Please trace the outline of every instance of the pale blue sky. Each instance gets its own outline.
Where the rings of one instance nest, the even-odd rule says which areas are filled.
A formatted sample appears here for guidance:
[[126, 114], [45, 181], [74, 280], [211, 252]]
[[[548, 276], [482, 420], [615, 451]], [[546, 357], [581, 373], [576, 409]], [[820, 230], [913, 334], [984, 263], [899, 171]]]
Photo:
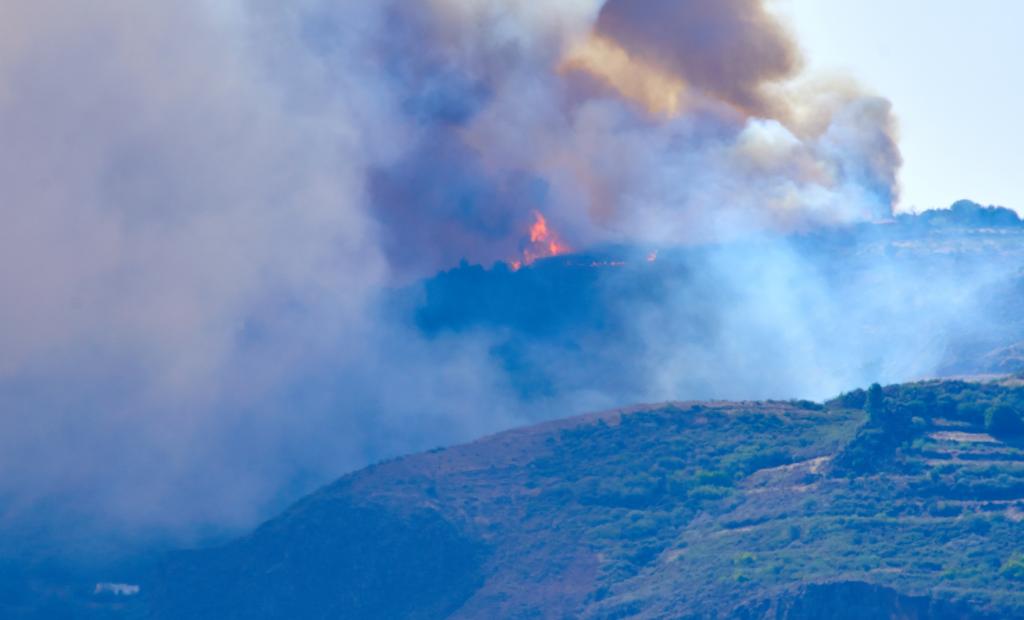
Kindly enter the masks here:
[[1021, 150], [1024, 139], [1024, 39], [1020, 32], [1024, 17], [1024, 2], [1003, 0], [776, 0], [774, 8], [788, 17], [807, 56], [809, 70], [845, 70], [870, 89], [891, 99], [899, 120], [904, 165], [901, 175], [903, 194], [899, 209], [909, 210], [947, 205], [964, 196], [986, 204], [1002, 204], [1024, 213], [1024, 185]]

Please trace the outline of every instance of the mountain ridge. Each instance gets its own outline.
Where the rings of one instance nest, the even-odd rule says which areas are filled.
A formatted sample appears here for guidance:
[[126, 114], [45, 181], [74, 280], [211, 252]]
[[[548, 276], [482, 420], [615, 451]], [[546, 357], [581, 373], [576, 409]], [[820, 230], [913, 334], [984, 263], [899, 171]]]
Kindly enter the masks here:
[[[1000, 383], [932, 382], [885, 387], [884, 414], [868, 411], [869, 393], [855, 391], [822, 405], [805, 401], [679, 402], [616, 409], [498, 433], [467, 444], [391, 460], [351, 474], [305, 498], [245, 538], [218, 549], [179, 553], [143, 588], [152, 617], [235, 618], [278, 617], [387, 617], [788, 618], [821, 617], [822, 606], [857, 599], [895, 617], [938, 618], [1018, 617], [1024, 610], [1024, 596], [1018, 591], [1013, 543], [1021, 540], [1024, 499], [1024, 451], [1015, 438], [990, 439], [978, 412], [1021, 401], [1022, 390]], [[848, 452], [869, 449], [877, 470], [836, 465]], [[900, 441], [872, 443], [874, 435], [891, 429]]]

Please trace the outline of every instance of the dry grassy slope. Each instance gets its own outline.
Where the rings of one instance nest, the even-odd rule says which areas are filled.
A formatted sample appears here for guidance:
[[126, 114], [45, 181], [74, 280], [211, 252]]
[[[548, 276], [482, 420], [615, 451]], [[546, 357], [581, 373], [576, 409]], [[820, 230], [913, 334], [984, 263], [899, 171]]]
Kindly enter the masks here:
[[[880, 451], [873, 472], [838, 472], [832, 464], [854, 441], [867, 416], [859, 409], [798, 403], [715, 403], [665, 403], [585, 416], [503, 433], [466, 445], [398, 459], [360, 471], [306, 498], [246, 539], [223, 549], [180, 556], [163, 572], [148, 602], [162, 617], [308, 617], [451, 617], [455, 618], [672, 617], [821, 617], [820, 605], [872, 604], [860, 612], [911, 617], [982, 617], [983, 612], [1012, 617], [1024, 610], [1024, 566], [1014, 572], [1014, 550], [1024, 548], [1024, 453], [1019, 446], [984, 437], [973, 422], [923, 416], [898, 444]], [[893, 404], [910, 397], [890, 390]], [[295, 583], [314, 584], [295, 593]]]

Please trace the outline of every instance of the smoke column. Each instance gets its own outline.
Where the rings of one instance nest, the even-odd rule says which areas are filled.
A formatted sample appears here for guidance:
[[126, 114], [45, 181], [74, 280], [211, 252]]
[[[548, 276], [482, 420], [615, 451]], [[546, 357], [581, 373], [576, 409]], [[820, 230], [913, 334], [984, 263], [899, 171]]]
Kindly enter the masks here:
[[[634, 339], [645, 372], [621, 390], [603, 380], [617, 351], [600, 351], [580, 365], [551, 350], [550, 364], [564, 369], [545, 399], [524, 401], [493, 351], [502, 336], [485, 328], [426, 337], [383, 300], [462, 260], [488, 265], [610, 244], [689, 246], [749, 239], [887, 218], [898, 195], [899, 154], [890, 104], [839, 77], [802, 75], [800, 51], [786, 29], [759, 0], [583, 0], [540, 4], [524, 0], [306, 1], [295, 3], [190, 0], [162, 5], [114, 0], [8, 0], [0, 12], [0, 400], [0, 524], [17, 524], [45, 513], [93, 527], [184, 536], [202, 526], [244, 527], [311, 486], [375, 459], [463, 439], [532, 420], [637, 400], [702, 396], [761, 397], [769, 384], [816, 398], [868, 376], [858, 343], [815, 335], [850, 326], [845, 311], [909, 318], [888, 279], [867, 304], [846, 310], [786, 246], [772, 246], [763, 263], [726, 256], [708, 267], [735, 295], [712, 310], [731, 335], [708, 346], [672, 347], [685, 327], [675, 320], [694, 304], [683, 288], [669, 293], [664, 305], [638, 309]], [[733, 375], [755, 344], [764, 355], [793, 355], [773, 371], [798, 380]], [[530, 230], [542, 220], [547, 250], [531, 256]], [[925, 371], [935, 360], [925, 356], [912, 368], [895, 366], [887, 378]]]

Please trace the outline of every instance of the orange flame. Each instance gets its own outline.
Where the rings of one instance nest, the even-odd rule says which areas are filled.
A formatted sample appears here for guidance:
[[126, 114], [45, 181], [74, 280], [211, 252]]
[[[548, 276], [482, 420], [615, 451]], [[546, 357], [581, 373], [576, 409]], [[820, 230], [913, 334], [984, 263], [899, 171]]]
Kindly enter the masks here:
[[529, 230], [529, 244], [522, 250], [522, 259], [511, 261], [510, 266], [513, 271], [517, 271], [524, 265], [529, 265], [539, 259], [565, 254], [571, 252], [570, 247], [561, 240], [555, 231], [549, 227], [545, 217], [538, 211], [533, 211], [534, 221]]

